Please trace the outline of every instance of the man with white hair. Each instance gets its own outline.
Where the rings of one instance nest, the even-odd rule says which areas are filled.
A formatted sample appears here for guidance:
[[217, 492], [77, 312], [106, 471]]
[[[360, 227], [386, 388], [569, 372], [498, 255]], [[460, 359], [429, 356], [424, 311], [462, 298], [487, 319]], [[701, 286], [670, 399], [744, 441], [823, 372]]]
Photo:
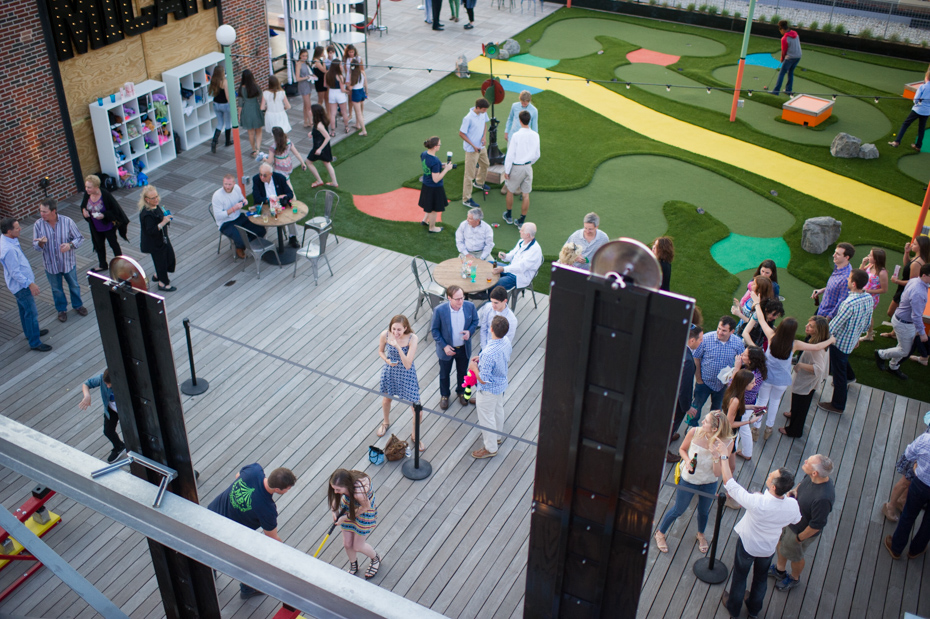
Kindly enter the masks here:
[[574, 243], [582, 248], [582, 252], [573, 266], [587, 270], [590, 270], [590, 263], [593, 256], [600, 247], [609, 241], [608, 235], [599, 229], [600, 218], [596, 213], [592, 212], [585, 215], [583, 222], [583, 228], [571, 234], [565, 243]]
[[[259, 174], [255, 175], [252, 183], [254, 204], [259, 205], [274, 200], [285, 209], [294, 198], [294, 193], [288, 184], [285, 176], [273, 170], [272, 165], [263, 162], [259, 168]], [[299, 248], [300, 244], [296, 237], [297, 230], [296, 224], [287, 224], [290, 247]]]
[[[809, 457], [802, 466], [802, 471], [807, 475], [796, 488], [788, 492], [788, 496], [796, 499], [801, 512], [801, 521], [784, 527], [776, 549], [777, 563], [769, 566], [769, 576], [776, 578], [775, 588], [779, 591], [787, 591], [799, 585], [801, 575], [806, 564], [805, 555], [807, 550], [818, 537], [826, 524], [835, 500], [835, 492], [834, 485], [830, 478], [834, 467], [833, 463], [827, 456], [816, 454]], [[791, 564], [790, 573], [786, 572], [787, 564], [790, 560]]]
[[494, 268], [493, 272], [500, 275], [499, 284], [508, 290], [515, 288], [524, 288], [530, 285], [536, 273], [543, 261], [543, 253], [535, 238], [537, 230], [535, 223], [527, 222], [520, 228], [521, 239], [510, 253], [499, 252], [498, 256], [500, 260], [508, 264], [500, 265]]
[[455, 234], [457, 248], [460, 254], [470, 254], [483, 260], [487, 259], [494, 247], [493, 230], [490, 225], [483, 221], [483, 212], [481, 208], [476, 207], [469, 210], [465, 221], [461, 222]]

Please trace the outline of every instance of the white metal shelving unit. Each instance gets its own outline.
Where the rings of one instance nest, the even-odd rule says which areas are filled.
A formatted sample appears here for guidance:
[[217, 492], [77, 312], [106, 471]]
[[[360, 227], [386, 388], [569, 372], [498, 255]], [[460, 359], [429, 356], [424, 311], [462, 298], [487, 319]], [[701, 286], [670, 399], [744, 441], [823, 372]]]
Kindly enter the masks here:
[[[213, 98], [208, 95], [207, 90], [212, 73], [217, 65], [222, 65], [224, 61], [224, 54], [220, 52], [213, 52], [162, 73], [170, 105], [172, 122], [179, 136], [182, 150], [188, 150], [212, 138], [216, 127], [216, 120], [212, 105]], [[235, 100], [234, 93], [230, 93], [229, 99], [232, 104]], [[191, 92], [187, 98], [183, 95]]]
[[[147, 173], [176, 158], [171, 111], [172, 105], [168, 99], [165, 83], [153, 80], [148, 80], [135, 86], [135, 96], [122, 98], [117, 95], [112, 102], [108, 96], [102, 99], [102, 104], [95, 101], [89, 107], [101, 171], [118, 179], [120, 166], [132, 174], [142, 171]], [[162, 97], [167, 107], [167, 114], [162, 105], [154, 106]], [[139, 171], [134, 164], [140, 160], [145, 167]]]

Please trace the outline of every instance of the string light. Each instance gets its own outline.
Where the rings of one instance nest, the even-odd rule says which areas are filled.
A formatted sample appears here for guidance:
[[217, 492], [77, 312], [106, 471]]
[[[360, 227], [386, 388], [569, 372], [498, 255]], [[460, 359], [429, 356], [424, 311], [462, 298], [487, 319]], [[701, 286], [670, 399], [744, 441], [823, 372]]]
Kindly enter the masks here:
[[631, 83], [629, 82], [626, 83], [626, 88], [629, 89], [631, 88]]
[[832, 95], [832, 100], [835, 102], [837, 98], [837, 95], [835, 94]]
[[747, 92], [748, 96], [748, 97], [752, 97], [753, 93], [752, 89]]
[[707, 90], [707, 94], [711, 94], [712, 90], [711, 87], [708, 87]]
[[874, 101], [876, 105], [877, 104], [879, 103], [879, 97], [875, 97]]
[[590, 85], [590, 80], [586, 80], [586, 85]]

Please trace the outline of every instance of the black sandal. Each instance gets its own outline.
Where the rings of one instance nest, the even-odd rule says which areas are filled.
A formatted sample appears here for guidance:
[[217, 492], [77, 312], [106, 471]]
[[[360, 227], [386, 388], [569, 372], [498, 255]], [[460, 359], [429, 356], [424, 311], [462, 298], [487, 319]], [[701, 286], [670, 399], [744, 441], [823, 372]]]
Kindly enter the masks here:
[[366, 580], [373, 578], [378, 572], [380, 567], [381, 560], [378, 554], [376, 552], [376, 557], [371, 561], [369, 566], [364, 576]]
[[357, 561], [352, 561], [349, 566], [348, 573], [353, 576], [357, 574], [359, 569], [358, 565], [358, 561], [356, 560]]

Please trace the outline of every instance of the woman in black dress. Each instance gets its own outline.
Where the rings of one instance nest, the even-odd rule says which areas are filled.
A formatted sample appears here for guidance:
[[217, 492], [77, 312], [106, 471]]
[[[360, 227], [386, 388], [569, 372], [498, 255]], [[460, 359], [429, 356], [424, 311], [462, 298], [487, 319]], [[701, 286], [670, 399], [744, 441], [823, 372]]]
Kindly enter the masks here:
[[[312, 114], [312, 129], [309, 135], [313, 143], [312, 149], [305, 159], [310, 162], [321, 161], [329, 174], [330, 182], [326, 184], [338, 188], [335, 172], [332, 163], [332, 155], [330, 145], [331, 137], [328, 130], [329, 120], [325, 108], [318, 104], [312, 104], [311, 108]], [[317, 187], [325, 184], [315, 166], [310, 164], [309, 168], [317, 180], [310, 187]]]
[[420, 156], [423, 173], [422, 178], [422, 186], [418, 204], [426, 213], [421, 223], [428, 226], [430, 233], [440, 233], [443, 229], [436, 227], [436, 214], [444, 211], [449, 202], [446, 196], [443, 185], [443, 177], [454, 167], [450, 161], [444, 164], [435, 156], [441, 146], [440, 137], [434, 136], [423, 143], [426, 149]]
[[324, 54], [325, 52], [323, 47], [317, 46], [314, 50], [313, 57], [311, 64], [311, 70], [316, 79], [314, 86], [318, 96], [318, 103], [325, 108], [328, 103], [328, 89], [325, 83], [325, 79], [326, 68], [324, 62]]
[[141, 235], [140, 244], [140, 251], [151, 254], [157, 275], [151, 279], [158, 282], [158, 290], [165, 292], [176, 291], [175, 287], [171, 286], [168, 273], [174, 271], [174, 264], [173, 252], [165, 228], [173, 218], [171, 214], [166, 214], [159, 205], [160, 200], [157, 189], [150, 185], [143, 189], [139, 202]]

